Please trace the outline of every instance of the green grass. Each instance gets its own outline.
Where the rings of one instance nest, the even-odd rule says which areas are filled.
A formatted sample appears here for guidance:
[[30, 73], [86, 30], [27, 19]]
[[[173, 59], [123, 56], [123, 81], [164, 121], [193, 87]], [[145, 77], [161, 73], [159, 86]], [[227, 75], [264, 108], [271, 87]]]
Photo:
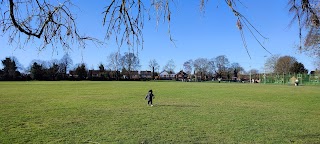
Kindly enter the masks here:
[[[250, 84], [210, 83], [155, 82], [83, 82], [0, 82], [0, 143], [320, 143], [320, 86], [301, 86]], [[153, 89], [155, 96], [154, 107], [149, 107], [144, 99], [148, 89]]]

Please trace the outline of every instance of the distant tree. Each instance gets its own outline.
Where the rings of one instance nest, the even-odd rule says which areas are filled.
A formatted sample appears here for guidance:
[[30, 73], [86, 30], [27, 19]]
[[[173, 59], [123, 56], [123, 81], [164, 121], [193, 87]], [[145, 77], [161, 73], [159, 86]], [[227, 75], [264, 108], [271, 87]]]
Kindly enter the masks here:
[[3, 74], [3, 72], [0, 68], [0, 80], [3, 80], [4, 79]]
[[21, 73], [17, 71], [17, 69], [16, 62], [10, 58], [8, 57], [6, 58], [4, 59], [6, 60], [2, 60], [2, 64], [4, 68], [2, 70], [2, 79], [7, 80], [16, 80], [16, 79], [20, 74]]
[[128, 70], [129, 71], [138, 70], [140, 67], [140, 62], [138, 57], [133, 53], [125, 53], [121, 58], [122, 67]]
[[25, 70], [24, 67], [15, 56], [11, 56], [11, 58], [10, 56], [11, 60], [15, 62], [17, 69], [17, 71], [24, 71]]
[[283, 56], [279, 58], [275, 66], [275, 72], [279, 74], [281, 74], [285, 73], [285, 74], [290, 72], [290, 69], [296, 61], [296, 58], [295, 58], [291, 56]]
[[189, 60], [185, 62], [184, 62], [183, 66], [184, 68], [184, 72], [185, 72], [190, 75], [193, 71], [193, 60], [191, 59]]
[[129, 71], [124, 68], [122, 68], [121, 73], [122, 76], [128, 75], [129, 73]]
[[273, 55], [269, 57], [268, 57], [264, 65], [264, 69], [266, 73], [271, 73], [276, 72], [276, 65], [280, 57], [280, 55]]
[[100, 72], [104, 72], [105, 70], [104, 65], [102, 64], [99, 65], [99, 70]]
[[250, 74], [252, 79], [259, 79], [259, 71], [256, 69], [250, 69], [249, 71], [249, 75]]
[[173, 60], [174, 59], [170, 59], [163, 68], [164, 71], [166, 71], [171, 74], [175, 73], [174, 70], [176, 66]]
[[201, 77], [202, 77], [206, 75], [208, 75], [210, 70], [209, 71], [210, 65], [209, 60], [206, 58], [199, 58], [195, 60], [194, 61], [193, 63], [194, 69], [199, 76], [200, 73]]
[[307, 74], [308, 72], [308, 71], [304, 66], [302, 63], [296, 61], [296, 63], [295, 61], [290, 69], [290, 72], [293, 73], [299, 74], [297, 73], [303, 74]]
[[214, 77], [215, 71], [216, 69], [215, 64], [215, 60], [214, 59], [210, 59], [208, 62], [208, 67], [209, 65], [208, 70], [208, 72], [209, 76]]
[[112, 52], [114, 53], [110, 53], [107, 57], [107, 66], [110, 70], [117, 71], [121, 69], [121, 57], [122, 57], [120, 53], [116, 52]]
[[88, 72], [84, 63], [80, 64], [79, 64], [75, 70], [75, 72], [78, 76], [79, 79], [82, 80], [86, 79]]
[[154, 67], [154, 71], [157, 72], [159, 71], [160, 66], [156, 60], [154, 59], [153, 59], [149, 61], [149, 69], [152, 71]]
[[120, 75], [120, 73], [119, 72], [121, 68], [121, 57], [122, 57], [120, 53], [118, 52], [112, 52], [114, 53], [110, 53], [107, 57], [107, 67], [111, 70], [116, 72], [111, 72], [113, 76], [114, 75], [117, 81], [118, 79], [119, 81]]
[[228, 58], [224, 55], [221, 55], [216, 57], [214, 62], [216, 70], [215, 69], [216, 75], [216, 77], [220, 78], [218, 77], [221, 77], [222, 79], [223, 76], [227, 77], [228, 68], [229, 66], [229, 62]]
[[140, 67], [140, 62], [138, 57], [134, 55], [136, 54], [133, 53], [125, 53], [121, 58], [121, 63], [123, 68], [127, 70], [128, 74], [128, 75], [131, 79], [131, 71], [134, 71], [139, 69]]
[[158, 63], [155, 59], [153, 59], [149, 61], [149, 68], [152, 72], [152, 78], [154, 79], [156, 75], [157, 72], [159, 72], [160, 65]]
[[230, 72], [232, 72], [233, 77], [238, 77], [239, 72], [244, 70], [240, 65], [239, 63], [232, 63], [230, 67], [230, 69], [231, 67]]
[[45, 70], [42, 65], [37, 63], [38, 62], [34, 62], [32, 66], [31, 65], [31, 69], [30, 71], [33, 79], [36, 80], [42, 80], [44, 79], [45, 71]]
[[59, 72], [64, 74], [65, 76], [67, 73], [67, 72], [73, 64], [73, 61], [68, 53], [66, 53], [61, 59], [59, 63]]
[[57, 61], [53, 61], [50, 67], [48, 68], [46, 73], [48, 78], [50, 79], [48, 80], [58, 80], [59, 78], [58, 79], [59, 73], [59, 69], [60, 69], [59, 65]]

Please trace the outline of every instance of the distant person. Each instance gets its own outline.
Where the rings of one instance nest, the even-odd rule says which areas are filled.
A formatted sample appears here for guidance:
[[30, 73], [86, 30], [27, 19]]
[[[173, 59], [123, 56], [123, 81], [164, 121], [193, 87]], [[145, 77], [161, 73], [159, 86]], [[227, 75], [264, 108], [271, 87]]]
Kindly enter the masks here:
[[152, 90], [149, 90], [147, 96], [146, 94], [145, 100], [148, 100], [148, 105], [153, 106], [152, 101], [153, 100], [155, 96], [153, 94]]
[[297, 78], [295, 81], [295, 86], [298, 86], [299, 84], [299, 80]]

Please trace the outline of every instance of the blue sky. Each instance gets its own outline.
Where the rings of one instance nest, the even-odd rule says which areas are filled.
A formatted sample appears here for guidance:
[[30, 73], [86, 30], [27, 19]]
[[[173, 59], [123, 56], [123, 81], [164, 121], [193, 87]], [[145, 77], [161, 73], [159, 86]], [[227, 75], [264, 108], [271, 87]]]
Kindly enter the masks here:
[[[236, 17], [225, 4], [223, 0], [210, 0], [206, 8], [205, 13], [201, 13], [199, 9], [199, 0], [181, 1], [178, 0], [172, 11], [171, 26], [171, 31], [172, 37], [176, 40], [174, 45], [170, 40], [168, 34], [168, 24], [162, 22], [157, 26], [154, 20], [146, 21], [144, 31], [144, 48], [139, 50], [139, 56], [142, 71], [148, 69], [148, 64], [151, 59], [156, 59], [160, 66], [160, 70], [172, 58], [175, 63], [177, 71], [183, 68], [183, 63], [189, 59], [206, 58], [210, 59], [221, 55], [225, 55], [231, 63], [237, 62], [247, 70], [254, 68], [262, 71], [265, 59], [271, 55], [262, 48], [249, 33], [249, 31], [244, 31], [246, 40], [251, 57], [250, 59], [243, 45], [239, 31], [236, 26]], [[298, 28], [296, 24], [289, 27], [288, 26], [293, 16], [288, 13], [287, 0], [271, 0], [267, 1], [248, 0], [242, 1], [245, 7], [238, 5], [239, 11], [265, 36], [268, 40], [260, 39], [263, 44], [272, 54], [289, 55], [295, 57], [298, 61], [303, 63], [308, 70], [314, 70], [312, 59], [304, 54], [300, 54], [295, 47], [299, 43]], [[73, 3], [80, 7], [73, 12], [76, 14], [78, 27], [81, 33], [104, 40], [106, 28], [102, 27], [103, 9], [107, 2], [95, 1], [82, 1]], [[37, 43], [31, 43], [21, 50], [7, 44], [7, 37], [4, 36], [0, 38], [0, 59], [10, 56], [15, 56], [24, 67], [30, 66], [31, 61], [35, 59], [46, 60], [57, 59], [61, 59], [64, 54], [63, 48], [54, 51], [49, 47], [42, 51], [38, 51], [36, 47]], [[70, 53], [74, 64], [85, 62], [89, 69], [97, 69], [100, 63], [107, 64], [107, 57], [110, 53], [118, 51], [118, 47], [113, 40], [106, 41], [107, 44], [101, 47], [97, 47], [93, 44], [89, 43], [85, 49], [80, 49], [75, 46]], [[124, 46], [119, 50], [123, 53], [128, 51], [128, 47]]]

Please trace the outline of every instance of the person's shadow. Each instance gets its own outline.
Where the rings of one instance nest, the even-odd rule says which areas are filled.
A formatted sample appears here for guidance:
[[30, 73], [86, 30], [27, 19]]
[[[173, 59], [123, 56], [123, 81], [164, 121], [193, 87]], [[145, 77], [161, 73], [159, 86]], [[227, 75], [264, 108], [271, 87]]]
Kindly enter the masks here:
[[158, 104], [155, 106], [164, 107], [199, 107], [201, 106], [195, 105], [181, 104]]

